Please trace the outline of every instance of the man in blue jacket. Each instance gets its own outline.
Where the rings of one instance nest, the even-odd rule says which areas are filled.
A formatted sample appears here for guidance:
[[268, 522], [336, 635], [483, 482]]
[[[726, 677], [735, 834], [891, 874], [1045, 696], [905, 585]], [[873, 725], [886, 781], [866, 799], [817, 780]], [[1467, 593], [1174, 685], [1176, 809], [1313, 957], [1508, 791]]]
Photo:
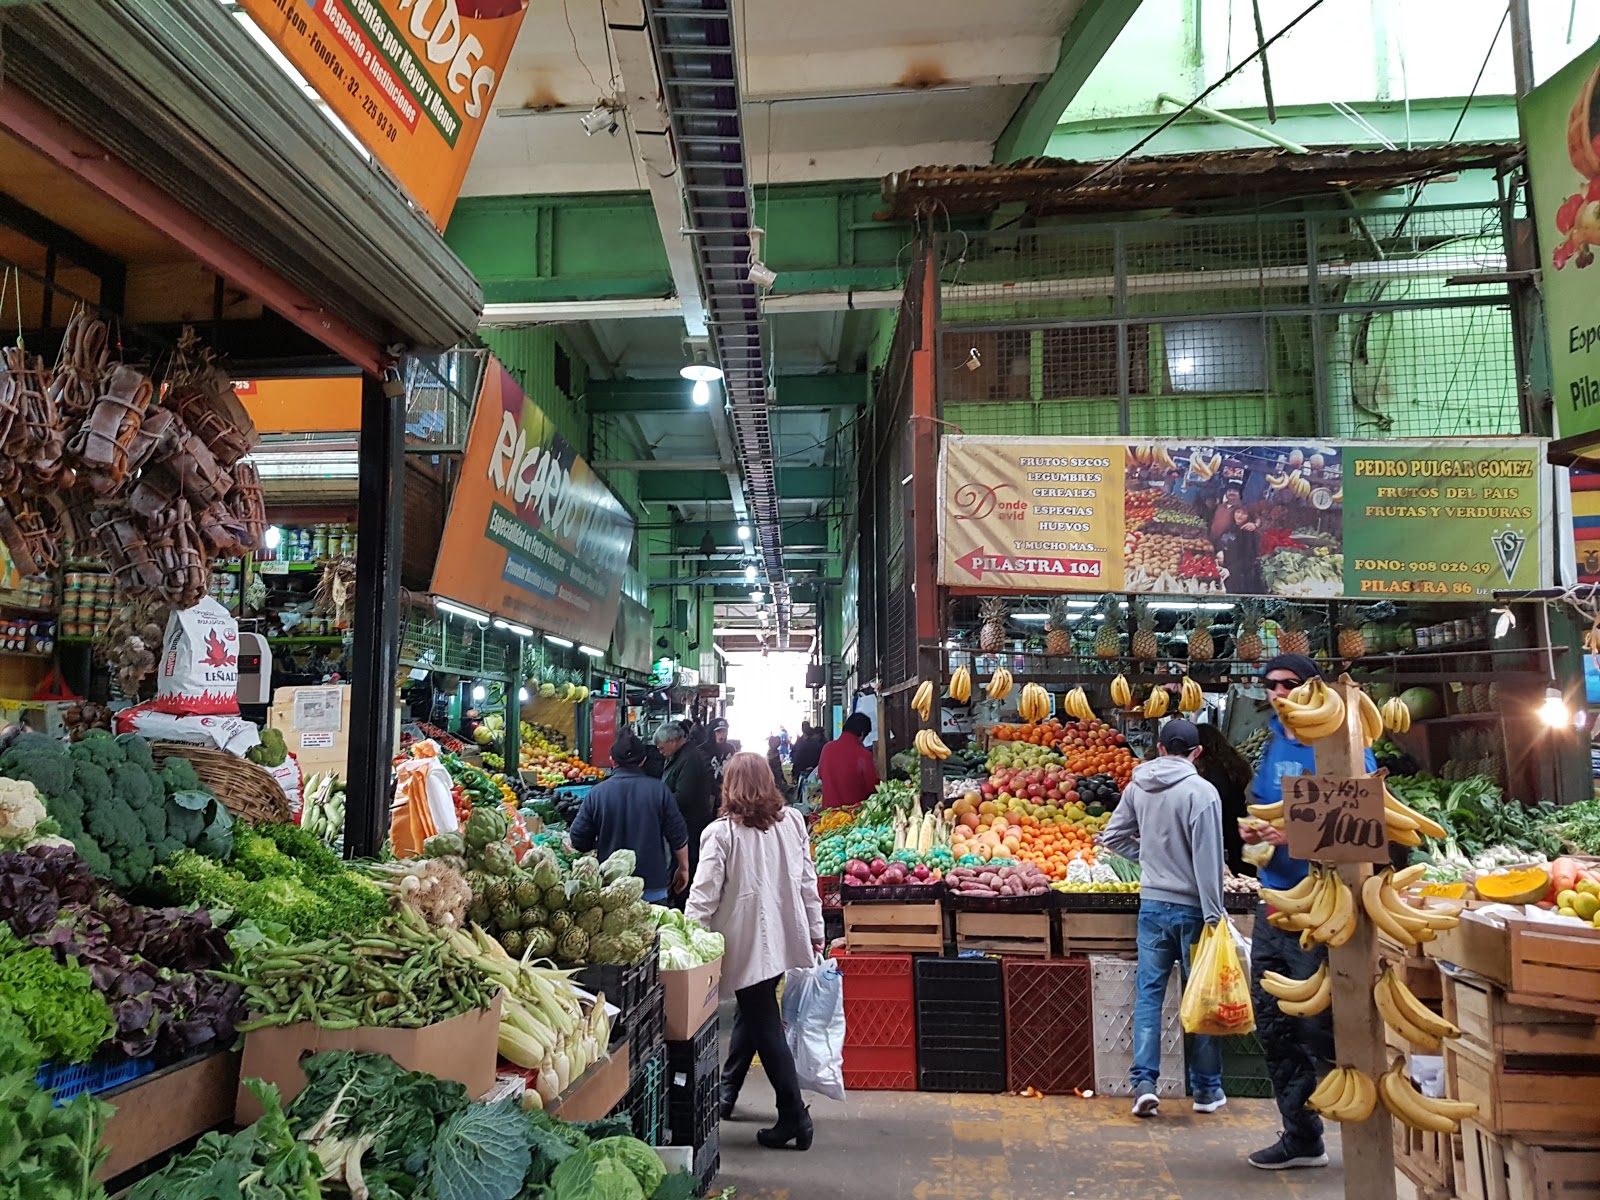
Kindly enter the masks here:
[[610, 754], [617, 768], [606, 780], [594, 786], [583, 801], [569, 831], [568, 842], [578, 852], [594, 851], [601, 862], [618, 849], [632, 849], [636, 855], [636, 874], [645, 881], [644, 900], [664, 904], [670, 893], [686, 892], [690, 881], [687, 825], [673, 793], [661, 780], [649, 777], [642, 768], [646, 757], [646, 745], [629, 729], [619, 731]]
[[[1285, 1015], [1261, 985], [1263, 972], [1270, 970], [1295, 979], [1307, 979], [1326, 962], [1327, 947], [1319, 944], [1302, 951], [1298, 934], [1273, 928], [1267, 920], [1268, 906], [1259, 903], [1252, 932], [1251, 957], [1252, 995], [1258, 1035], [1263, 1043], [1269, 1073], [1284, 1127], [1278, 1142], [1249, 1156], [1251, 1165], [1268, 1171], [1327, 1166], [1322, 1119], [1305, 1107], [1318, 1082], [1321, 1065], [1334, 1059], [1332, 1008], [1310, 1017], [1296, 1018]], [[1251, 786], [1252, 804], [1269, 804], [1282, 799], [1282, 778], [1315, 772], [1315, 748], [1294, 740], [1274, 712], [1269, 722], [1271, 736]], [[1267, 843], [1275, 848], [1270, 860], [1257, 869], [1262, 888], [1281, 890], [1293, 888], [1308, 875], [1309, 863], [1290, 857], [1282, 830], [1241, 823], [1241, 835], [1246, 844]], [[1318, 664], [1304, 655], [1282, 654], [1268, 661], [1262, 675], [1269, 697], [1280, 698], [1310, 678], [1322, 677]], [[1365, 769], [1373, 771], [1377, 763], [1368, 749]]]

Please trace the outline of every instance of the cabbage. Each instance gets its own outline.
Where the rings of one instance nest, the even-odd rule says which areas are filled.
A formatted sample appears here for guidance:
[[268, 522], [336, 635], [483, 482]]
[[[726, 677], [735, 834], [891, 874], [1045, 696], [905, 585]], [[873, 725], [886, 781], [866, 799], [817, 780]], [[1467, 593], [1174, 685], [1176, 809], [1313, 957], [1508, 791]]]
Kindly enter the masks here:
[[660, 1158], [651, 1147], [633, 1137], [617, 1136], [594, 1141], [591, 1145], [590, 1152], [602, 1152], [622, 1163], [635, 1177], [645, 1196], [651, 1196], [666, 1174]]
[[689, 938], [691, 947], [700, 958], [702, 963], [714, 961], [724, 954], [724, 937], [720, 934], [696, 927], [691, 933]]
[[690, 970], [702, 964], [696, 954], [686, 946], [668, 947], [663, 943], [660, 952], [659, 964], [661, 970], [674, 971]]

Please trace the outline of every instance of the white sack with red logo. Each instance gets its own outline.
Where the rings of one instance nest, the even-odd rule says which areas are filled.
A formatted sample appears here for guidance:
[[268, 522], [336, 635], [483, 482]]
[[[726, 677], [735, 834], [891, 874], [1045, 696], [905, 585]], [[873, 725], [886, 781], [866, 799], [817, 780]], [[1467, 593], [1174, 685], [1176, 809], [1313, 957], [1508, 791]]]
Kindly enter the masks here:
[[133, 732], [152, 740], [167, 740], [209, 744], [239, 755], [260, 742], [256, 726], [240, 718], [237, 697], [238, 671], [238, 623], [218, 601], [207, 596], [191, 608], [173, 613], [168, 622], [159, 663], [156, 699], [117, 714], [117, 732]]

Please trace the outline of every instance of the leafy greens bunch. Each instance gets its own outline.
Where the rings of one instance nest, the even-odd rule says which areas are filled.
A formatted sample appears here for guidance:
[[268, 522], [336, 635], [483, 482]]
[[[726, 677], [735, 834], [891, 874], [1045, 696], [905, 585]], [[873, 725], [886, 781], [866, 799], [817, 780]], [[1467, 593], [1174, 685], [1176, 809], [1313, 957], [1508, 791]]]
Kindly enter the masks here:
[[[94, 1180], [94, 1173], [106, 1155], [100, 1148], [100, 1134], [111, 1109], [85, 1094], [60, 1107], [54, 1106], [51, 1095], [35, 1083], [30, 1070], [0, 1075], [0, 1197], [19, 1200], [105, 1200], [105, 1189]], [[6, 1046], [0, 1045], [0, 1060], [10, 1062]]]

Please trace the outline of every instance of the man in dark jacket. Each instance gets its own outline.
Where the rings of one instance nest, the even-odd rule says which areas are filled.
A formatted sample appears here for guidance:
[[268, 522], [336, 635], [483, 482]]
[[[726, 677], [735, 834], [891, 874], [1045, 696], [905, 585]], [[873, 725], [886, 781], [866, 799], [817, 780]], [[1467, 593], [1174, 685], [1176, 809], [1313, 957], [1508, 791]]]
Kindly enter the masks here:
[[714, 783], [711, 768], [703, 752], [687, 740], [680, 724], [669, 722], [661, 725], [654, 734], [654, 742], [667, 763], [662, 780], [673, 793], [687, 827], [688, 837], [688, 859], [691, 881], [697, 868], [701, 835], [715, 816]]
[[620, 731], [611, 751], [616, 770], [586, 795], [567, 837], [574, 850], [582, 852], [594, 851], [602, 861], [618, 849], [634, 850], [637, 860], [635, 873], [645, 881], [645, 899], [661, 904], [671, 893], [682, 893], [689, 887], [688, 828], [671, 791], [662, 781], [650, 778], [641, 768], [646, 756], [646, 745], [630, 730]]
[[792, 748], [791, 755], [791, 766], [797, 787], [803, 782], [804, 777], [815, 771], [819, 762], [824, 743], [821, 729], [811, 726], [808, 722], [802, 724], [801, 736]]

